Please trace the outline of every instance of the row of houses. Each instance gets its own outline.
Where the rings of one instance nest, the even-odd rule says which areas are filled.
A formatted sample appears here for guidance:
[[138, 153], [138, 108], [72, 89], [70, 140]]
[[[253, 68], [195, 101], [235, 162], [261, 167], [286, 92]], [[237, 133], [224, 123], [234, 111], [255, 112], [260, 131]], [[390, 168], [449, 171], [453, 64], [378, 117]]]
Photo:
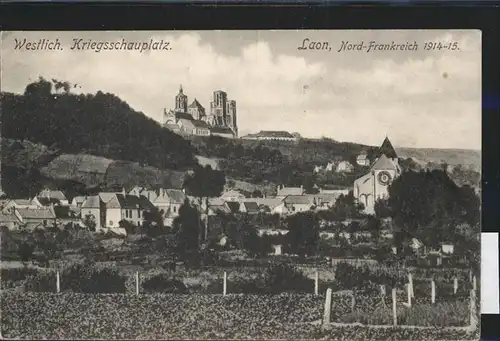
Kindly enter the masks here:
[[208, 211], [208, 215], [215, 215], [219, 213], [234, 214], [239, 213], [254, 214], [261, 213], [288, 215], [313, 210], [324, 210], [333, 206], [340, 195], [349, 193], [347, 189], [325, 189], [316, 194], [306, 194], [304, 187], [293, 187], [279, 186], [275, 197], [248, 198], [240, 192], [233, 190], [226, 191], [219, 198], [210, 198], [205, 202], [200, 202], [195, 198], [187, 196], [183, 190], [175, 189], [159, 189], [153, 190], [137, 186], [128, 191], [114, 192], [103, 192], [90, 196], [75, 196], [70, 202], [60, 190], [43, 190], [32, 199], [16, 199], [4, 200], [0, 205], [0, 225], [13, 229], [23, 226], [29, 229], [47, 226], [72, 224], [81, 226], [92, 225], [97, 229], [115, 229], [120, 227], [120, 221], [125, 220], [139, 227], [144, 224], [144, 213], [156, 209], [162, 214], [164, 226], [172, 226], [173, 221], [179, 214], [179, 210], [186, 199], [193, 203], [203, 213]]
[[65, 226], [69, 223], [81, 226], [91, 223], [98, 229], [108, 228], [115, 229], [120, 227], [120, 221], [125, 220], [139, 227], [144, 223], [144, 212], [153, 210], [156, 208], [161, 212], [166, 225], [171, 225], [186, 197], [182, 190], [174, 189], [168, 189], [148, 190], [143, 188], [135, 187], [128, 193], [124, 190], [120, 192], [104, 192], [91, 196], [78, 196], [69, 201], [61, 191], [44, 190], [32, 199], [15, 199], [5, 200], [1, 203], [0, 226], [6, 226], [10, 229], [16, 229], [22, 226], [28, 229], [34, 229], [40, 227], [59, 225]]
[[277, 191], [277, 195], [273, 197], [249, 198], [237, 191], [231, 190], [224, 193], [218, 198], [212, 198], [208, 200], [209, 215], [214, 215], [218, 212], [227, 213], [256, 213], [260, 212], [274, 214], [287, 215], [314, 210], [326, 210], [333, 206], [340, 195], [347, 195], [349, 190], [344, 188], [322, 189], [316, 194], [307, 194], [303, 186], [297, 187], [278, 186]]

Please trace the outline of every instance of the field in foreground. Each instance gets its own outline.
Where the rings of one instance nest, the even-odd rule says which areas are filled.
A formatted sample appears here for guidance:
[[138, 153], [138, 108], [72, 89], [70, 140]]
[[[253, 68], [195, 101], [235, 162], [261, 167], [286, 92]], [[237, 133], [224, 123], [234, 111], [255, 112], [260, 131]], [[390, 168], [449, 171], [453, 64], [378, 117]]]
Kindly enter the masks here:
[[341, 340], [470, 340], [478, 338], [477, 333], [468, 334], [465, 330], [452, 331], [437, 328], [427, 329], [409, 329], [375, 328], [363, 326], [334, 327], [327, 330], [315, 323], [321, 319], [324, 299], [320, 296], [291, 294], [271, 295], [186, 295], [164, 294], [143, 295], [103, 294], [3, 293], [1, 297], [2, 317], [1, 315], [2, 337], [12, 339], [188, 339], [316, 339]]

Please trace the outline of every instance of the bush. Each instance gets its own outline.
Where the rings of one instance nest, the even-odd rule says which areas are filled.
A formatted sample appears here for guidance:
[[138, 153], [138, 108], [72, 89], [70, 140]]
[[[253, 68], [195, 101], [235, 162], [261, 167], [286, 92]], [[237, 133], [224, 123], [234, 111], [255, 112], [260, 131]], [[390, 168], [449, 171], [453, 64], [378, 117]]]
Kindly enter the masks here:
[[294, 267], [285, 263], [276, 263], [271, 265], [265, 270], [264, 276], [263, 291], [270, 293], [293, 292], [310, 292], [314, 286], [313, 280], [308, 278]]
[[[85, 293], [126, 293], [125, 281], [124, 277], [119, 274], [117, 270], [108, 268], [97, 268], [89, 264], [75, 264], [60, 271], [60, 287], [61, 291], [67, 291]], [[39, 273], [35, 276], [29, 277], [25, 284], [26, 291], [45, 292], [56, 292], [56, 275], [54, 271], [44, 273]]]
[[23, 281], [28, 277], [36, 275], [39, 271], [37, 269], [24, 267], [22, 268], [5, 268], [1, 269], [1, 273], [0, 282], [2, 289], [11, 288], [15, 286], [17, 282]]
[[147, 293], [159, 292], [168, 293], [187, 293], [187, 288], [182, 281], [174, 278], [170, 278], [167, 274], [158, 274], [146, 280], [142, 285], [143, 290]]

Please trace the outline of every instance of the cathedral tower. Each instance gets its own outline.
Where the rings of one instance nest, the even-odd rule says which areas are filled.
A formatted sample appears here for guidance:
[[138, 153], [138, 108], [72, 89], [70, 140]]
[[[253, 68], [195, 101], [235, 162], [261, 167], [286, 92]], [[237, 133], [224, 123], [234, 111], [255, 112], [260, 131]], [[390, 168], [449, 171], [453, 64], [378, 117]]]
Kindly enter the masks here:
[[235, 136], [239, 135], [238, 134], [237, 124], [236, 105], [236, 101], [232, 100], [228, 100], [230, 101], [227, 101], [226, 112], [226, 126], [230, 128], [234, 133]]
[[226, 119], [227, 113], [227, 93], [221, 90], [217, 90], [219, 91], [214, 91], [213, 96], [213, 100], [211, 103], [210, 114], [212, 119], [215, 123], [215, 125], [220, 126], [226, 126], [227, 118]]
[[183, 89], [181, 84], [180, 87], [178, 95], [176, 95], [175, 100], [175, 111], [178, 112], [187, 113], [188, 111], [188, 97], [183, 93]]

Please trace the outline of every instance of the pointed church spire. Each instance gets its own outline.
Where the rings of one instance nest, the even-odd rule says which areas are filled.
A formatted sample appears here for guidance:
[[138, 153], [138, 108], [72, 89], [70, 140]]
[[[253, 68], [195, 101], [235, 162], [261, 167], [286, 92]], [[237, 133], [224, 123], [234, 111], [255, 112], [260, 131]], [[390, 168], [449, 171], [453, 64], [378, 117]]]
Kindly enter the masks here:
[[398, 158], [397, 154], [392, 144], [387, 136], [387, 134], [377, 154], [377, 157], [379, 157], [384, 154], [385, 155], [389, 158], [394, 159]]
[[181, 85], [180, 83], [180, 86], [179, 93], [183, 93], [182, 83]]

